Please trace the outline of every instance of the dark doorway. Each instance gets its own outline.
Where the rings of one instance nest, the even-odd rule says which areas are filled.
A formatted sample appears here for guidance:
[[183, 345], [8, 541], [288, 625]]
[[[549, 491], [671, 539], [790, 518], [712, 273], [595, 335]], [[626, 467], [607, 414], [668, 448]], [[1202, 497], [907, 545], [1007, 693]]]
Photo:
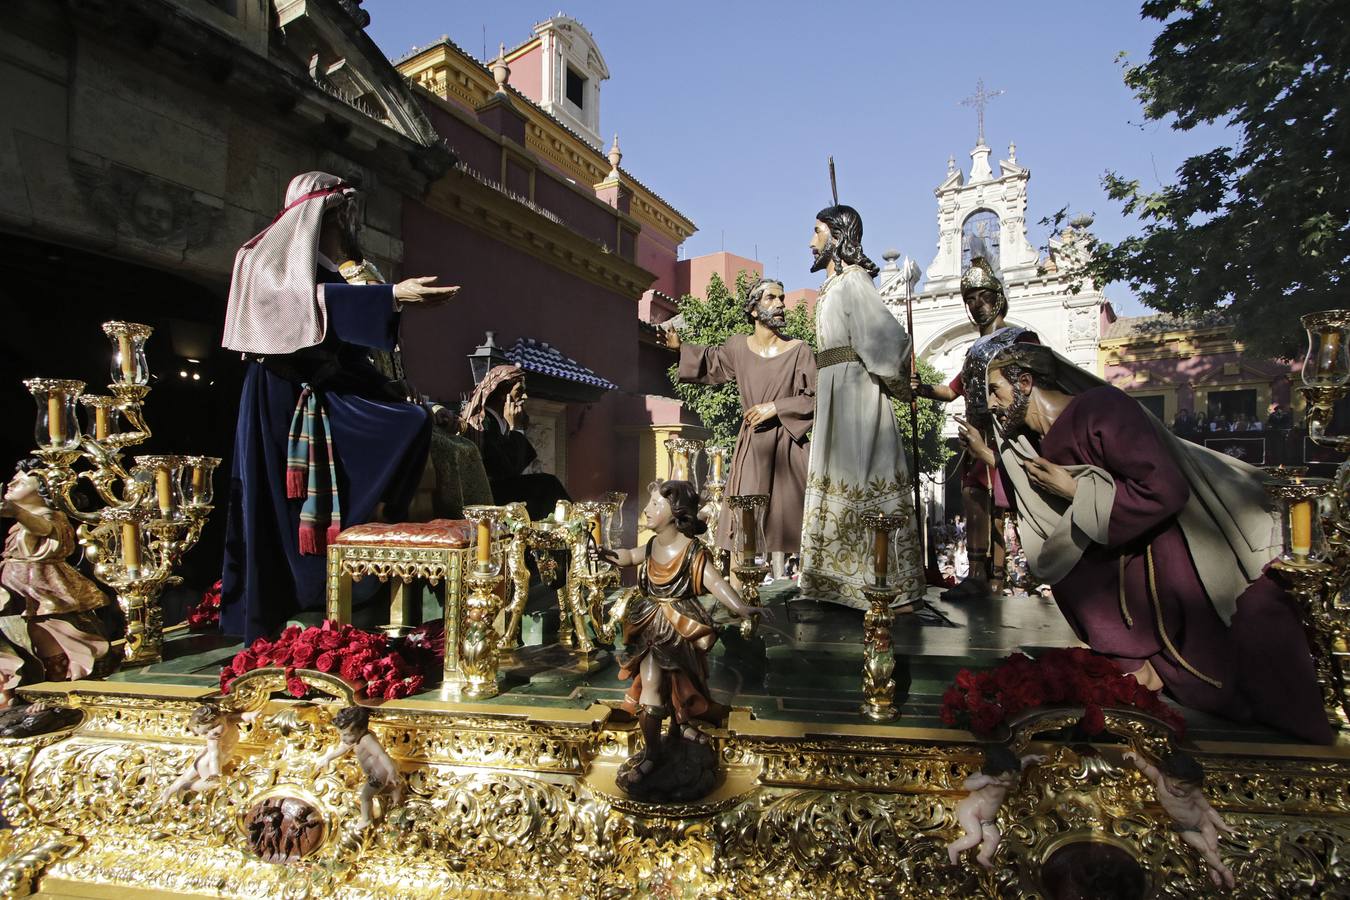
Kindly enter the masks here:
[[1209, 421], [1213, 421], [1221, 414], [1229, 424], [1236, 421], [1239, 415], [1245, 416], [1248, 422], [1256, 418], [1256, 389], [1213, 391], [1207, 395], [1207, 409]]
[[1155, 416], [1160, 421], [1166, 421], [1165, 416], [1165, 401], [1163, 395], [1150, 395], [1142, 396], [1131, 394], [1141, 405]]
[[[226, 295], [225, 285], [205, 285], [177, 274], [53, 243], [7, 234], [5, 253], [0, 258], [0, 297], [6, 312], [6, 326], [0, 334], [0, 412], [7, 427], [0, 429], [0, 469], [7, 481], [17, 460], [32, 454], [35, 407], [21, 380], [36, 376], [74, 378], [86, 381], [86, 392], [108, 394], [112, 350], [100, 324], [117, 319], [144, 323], [156, 329], [146, 344], [152, 389], [144, 410], [153, 436], [144, 444], [128, 449], [125, 458], [152, 453], [194, 453], [224, 458], [215, 481], [217, 505], [196, 548], [188, 554], [179, 573], [195, 592], [207, 588], [219, 577], [221, 563], [229, 466], [243, 366], [219, 347]], [[166, 623], [174, 620], [166, 609]]]

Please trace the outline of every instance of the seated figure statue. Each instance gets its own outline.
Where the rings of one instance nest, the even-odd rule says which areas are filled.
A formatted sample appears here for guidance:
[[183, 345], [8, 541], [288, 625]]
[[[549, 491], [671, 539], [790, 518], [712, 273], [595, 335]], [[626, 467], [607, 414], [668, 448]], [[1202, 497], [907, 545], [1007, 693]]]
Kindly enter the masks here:
[[406, 388], [383, 375], [371, 362], [372, 351], [391, 351], [396, 345], [402, 307], [425, 307], [451, 298], [459, 288], [433, 286], [434, 277], [409, 278], [396, 284], [370, 283], [375, 277], [345, 277], [338, 263], [364, 259], [359, 244], [362, 209], [356, 188], [331, 174], [313, 171], [293, 178], [276, 220], [237, 251], [222, 344], [247, 360], [230, 482], [222, 589], [222, 630], [251, 640], [279, 629], [293, 614], [323, 610], [326, 578], [326, 544], [346, 526], [381, 520], [405, 522], [409, 505], [423, 479], [431, 433], [428, 411], [408, 400]]
[[553, 512], [558, 501], [572, 499], [556, 476], [546, 473], [526, 473], [526, 468], [538, 458], [525, 433], [529, 421], [523, 405], [526, 399], [525, 370], [516, 365], [501, 365], [492, 368], [476, 387], [466, 406], [463, 417], [465, 433], [477, 442], [491, 486], [493, 498], [497, 506], [523, 501], [532, 520], [542, 519]]

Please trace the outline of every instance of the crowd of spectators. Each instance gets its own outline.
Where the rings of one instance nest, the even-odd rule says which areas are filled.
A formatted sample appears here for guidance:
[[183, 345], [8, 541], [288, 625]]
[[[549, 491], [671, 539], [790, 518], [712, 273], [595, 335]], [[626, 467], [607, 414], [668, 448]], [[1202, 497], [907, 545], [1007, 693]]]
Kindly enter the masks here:
[[1239, 412], [1231, 417], [1220, 413], [1208, 418], [1204, 412], [1194, 413], [1187, 409], [1179, 409], [1170, 427], [1173, 433], [1185, 439], [1198, 442], [1227, 433], [1264, 433], [1268, 431], [1286, 432], [1291, 429], [1293, 422], [1291, 414], [1278, 403], [1272, 403], [1266, 421], [1262, 422], [1260, 418]]

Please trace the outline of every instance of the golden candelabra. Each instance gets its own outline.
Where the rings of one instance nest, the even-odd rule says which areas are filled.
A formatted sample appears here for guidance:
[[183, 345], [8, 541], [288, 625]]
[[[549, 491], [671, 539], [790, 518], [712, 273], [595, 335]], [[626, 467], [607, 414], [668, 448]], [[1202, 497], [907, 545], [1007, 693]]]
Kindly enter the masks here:
[[894, 533], [907, 522], [904, 517], [870, 513], [862, 516], [862, 523], [872, 534], [873, 579], [862, 588], [870, 606], [864, 617], [863, 652], [863, 685], [864, 701], [861, 708], [862, 714], [873, 721], [891, 721], [900, 714], [894, 704], [895, 684], [893, 677], [895, 662], [891, 632], [894, 614], [890, 606], [899, 592], [896, 565], [899, 555], [891, 545]]
[[[1273, 469], [1266, 489], [1280, 503], [1284, 550], [1272, 566], [1287, 579], [1312, 641], [1318, 675], [1329, 719], [1342, 731], [1350, 731], [1350, 609], [1344, 601], [1350, 573], [1350, 458], [1340, 464], [1335, 479], [1306, 477], [1306, 469]], [[1329, 310], [1301, 317], [1310, 340], [1298, 390], [1305, 400], [1308, 437], [1316, 444], [1342, 454], [1350, 454], [1350, 436], [1328, 434], [1335, 406], [1350, 390], [1350, 310]]]
[[[760, 586], [769, 569], [764, 528], [764, 517], [768, 502], [768, 495], [754, 494], [750, 495], [734, 495], [728, 498], [733, 517], [729, 531], [732, 543], [732, 570], [739, 584], [739, 591], [745, 601], [753, 606], [759, 606]], [[757, 617], [742, 621], [740, 627], [742, 638], [752, 637], [757, 625]]]
[[464, 621], [460, 644], [460, 668], [463, 679], [462, 695], [474, 699], [486, 699], [499, 694], [498, 675], [501, 635], [496, 631], [495, 620], [503, 600], [497, 590], [503, 579], [500, 564], [493, 558], [492, 543], [494, 532], [502, 528], [510, 514], [509, 508], [484, 505], [472, 505], [465, 508], [465, 517], [476, 526], [475, 563], [465, 578], [469, 591], [464, 603]]
[[570, 539], [571, 561], [566, 589], [568, 608], [560, 619], [559, 642], [563, 646], [576, 651], [578, 668], [584, 672], [594, 671], [603, 664], [590, 635], [592, 629], [601, 641], [613, 644], [614, 634], [605, 630], [603, 604], [607, 591], [619, 584], [618, 570], [613, 566], [594, 557], [592, 546], [597, 550], [608, 546], [609, 524], [619, 507], [613, 500], [573, 502], [567, 530]]
[[716, 539], [721, 519], [724, 514], [724, 497], [728, 481], [727, 474], [728, 448], [721, 446], [706, 447], [708, 471], [703, 512], [708, 528], [704, 540], [717, 562], [717, 567], [724, 575], [729, 572], [730, 558], [729, 552], [717, 546]]
[[[76, 533], [97, 578], [114, 590], [126, 622], [123, 664], [138, 665], [159, 661], [162, 643], [162, 613], [157, 600], [165, 587], [178, 581], [173, 572], [185, 553], [195, 545], [212, 507], [212, 477], [220, 459], [202, 456], [158, 455], [136, 457], [129, 471], [122, 460], [122, 449], [145, 442], [151, 436], [142, 407], [150, 389], [144, 346], [153, 329], [143, 324], [112, 321], [101, 326], [113, 346], [111, 396], [84, 395], [84, 382], [62, 379], [32, 378], [24, 382], [37, 404], [36, 455], [44, 465], [37, 472], [60, 510], [78, 523]], [[81, 510], [73, 495], [81, 479], [90, 484], [104, 506], [92, 511]], [[82, 429], [76, 409], [79, 404], [87, 409], [87, 427]]]

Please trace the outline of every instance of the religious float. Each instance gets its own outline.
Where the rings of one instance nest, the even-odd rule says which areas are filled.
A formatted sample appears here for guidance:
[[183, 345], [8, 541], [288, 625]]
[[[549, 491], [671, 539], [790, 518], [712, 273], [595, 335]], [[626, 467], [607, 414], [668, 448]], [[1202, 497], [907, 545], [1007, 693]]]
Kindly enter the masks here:
[[[926, 627], [896, 599], [903, 522], [878, 514], [857, 524], [869, 537], [853, 550], [868, 574], [866, 615], [843, 615], [789, 598], [781, 584], [764, 587], [763, 498], [724, 495], [725, 457], [713, 454], [704, 513], [733, 517], [734, 551], [721, 560], [688, 519], [693, 498], [659, 488], [644, 500], [654, 536], [642, 554], [617, 546], [623, 496], [560, 504], [551, 516], [533, 522], [519, 505], [468, 507], [464, 521], [350, 527], [329, 545], [327, 618], [244, 646], [212, 633], [162, 624], [157, 598], [211, 510], [213, 458], [122, 455], [148, 436], [143, 325], [108, 323], [114, 358], [111, 397], [89, 397], [77, 381], [30, 380], [38, 411], [36, 476], [57, 514], [69, 517], [94, 577], [114, 592], [127, 626], [105, 655], [121, 665], [109, 676], [21, 684], [0, 728], [0, 891], [5, 896], [445, 897], [1178, 896], [1326, 897], [1349, 891], [1344, 850], [1350, 832], [1350, 702], [1344, 586], [1350, 570], [1346, 469], [1330, 480], [1282, 470], [1269, 483], [1283, 510], [1285, 552], [1275, 563], [1301, 607], [1337, 743], [1323, 747], [1175, 707], [1074, 643], [1053, 606], [1027, 598], [1023, 611], [961, 609], [966, 630]], [[1349, 312], [1309, 316], [1310, 349], [1303, 385], [1312, 440], [1346, 454], [1350, 440], [1330, 433], [1332, 406], [1350, 390]], [[630, 690], [625, 650], [679, 646], [683, 661]], [[391, 586], [375, 627], [357, 628], [353, 586], [374, 580]], [[700, 481], [699, 444], [674, 442], [666, 481]], [[558, 583], [556, 608], [542, 613], [526, 604], [535, 579]], [[622, 584], [618, 564], [641, 565], [646, 594]], [[712, 614], [700, 588], [711, 589], [735, 615]]]

